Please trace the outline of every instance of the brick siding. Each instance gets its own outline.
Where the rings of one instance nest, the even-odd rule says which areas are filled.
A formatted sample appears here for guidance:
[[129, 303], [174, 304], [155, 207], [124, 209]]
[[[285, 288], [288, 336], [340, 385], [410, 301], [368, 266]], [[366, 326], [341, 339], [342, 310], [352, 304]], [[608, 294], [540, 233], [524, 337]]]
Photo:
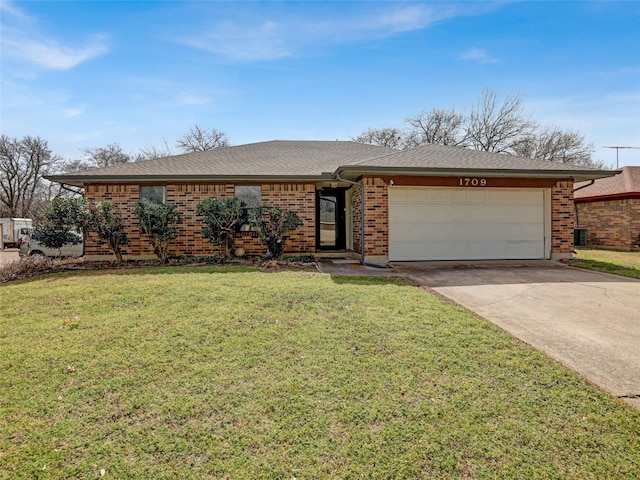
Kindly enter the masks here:
[[[170, 248], [169, 255], [176, 256], [211, 255], [220, 253], [220, 247], [213, 245], [200, 234], [203, 226], [201, 219], [196, 216], [197, 204], [206, 198], [233, 198], [235, 193], [235, 184], [168, 184], [166, 188], [166, 201], [175, 205], [182, 218], [182, 223], [177, 226], [177, 236]], [[262, 184], [262, 204], [290, 210], [297, 212], [304, 224], [295, 231], [288, 235], [285, 245], [285, 253], [311, 253], [315, 251], [315, 184]], [[128, 225], [127, 232], [130, 241], [123, 249], [123, 254], [133, 256], [153, 256], [153, 251], [147, 239], [141, 236], [138, 227], [139, 223], [133, 215], [133, 208], [140, 198], [140, 185], [115, 184], [111, 185], [86, 185], [85, 198], [91, 202], [111, 200], [120, 210]], [[248, 254], [265, 254], [265, 248], [257, 234], [250, 232], [240, 232], [235, 239], [236, 246], [244, 248]], [[89, 234], [85, 242], [85, 253], [87, 257], [99, 255], [110, 255], [111, 251], [105, 243], [99, 241], [95, 235]]]
[[[388, 256], [388, 239], [389, 235], [388, 228], [388, 184], [382, 178], [370, 177], [363, 177], [360, 182], [364, 185], [365, 207], [365, 256]], [[361, 215], [361, 207], [359, 203], [354, 208], [354, 215], [357, 207], [358, 215], [358, 219]], [[360, 238], [361, 234], [361, 223], [358, 221], [358, 228], [357, 237]], [[359, 241], [357, 251], [361, 251]], [[357, 196], [359, 201], [360, 194], [358, 192]], [[354, 232], [354, 240], [356, 236], [356, 232]]]
[[552, 238], [551, 249], [551, 254], [570, 254], [573, 250], [574, 234], [573, 230], [575, 217], [574, 211], [573, 192], [573, 181], [558, 181], [551, 190], [551, 208], [552, 212], [551, 219], [551, 234]]
[[586, 202], [576, 202], [578, 226], [587, 229], [587, 237], [588, 245], [595, 246], [602, 246], [625, 249], [630, 249], [637, 245], [640, 237], [640, 198], [623, 198], [621, 199], [601, 200]]

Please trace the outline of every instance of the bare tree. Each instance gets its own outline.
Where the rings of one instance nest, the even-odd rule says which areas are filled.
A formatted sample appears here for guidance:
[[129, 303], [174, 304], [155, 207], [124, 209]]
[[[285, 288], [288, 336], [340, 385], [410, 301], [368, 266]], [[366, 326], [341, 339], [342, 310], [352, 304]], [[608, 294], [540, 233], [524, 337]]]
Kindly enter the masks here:
[[414, 117], [410, 117], [405, 120], [411, 127], [405, 140], [405, 148], [409, 148], [427, 144], [433, 144], [457, 146], [466, 146], [466, 138], [463, 129], [465, 118], [464, 114], [453, 109], [446, 110], [433, 108], [429, 113], [424, 111]]
[[85, 154], [87, 164], [91, 167], [106, 167], [130, 162], [132, 159], [131, 155], [123, 152], [121, 146], [117, 143], [112, 143], [104, 147], [85, 148], [81, 151]]
[[48, 201], [53, 193], [48, 182], [44, 180], [43, 176], [54, 172], [62, 162], [61, 158], [53, 155], [46, 140], [39, 137], [26, 136], [21, 139], [0, 135], [0, 216], [21, 217], [30, 217], [34, 215], [37, 209], [41, 207], [43, 201]]
[[189, 153], [194, 152], [211, 150], [217, 148], [230, 146], [229, 138], [225, 132], [213, 128], [210, 130], [201, 129], [198, 125], [195, 125], [176, 142], [176, 146], [184, 153]]
[[497, 92], [487, 88], [474, 107], [473, 105], [465, 126], [465, 136], [472, 149], [497, 153], [512, 153], [517, 144], [534, 133], [537, 125], [531, 118], [531, 114], [524, 111], [522, 98], [518, 95], [508, 95], [500, 104]]
[[89, 168], [95, 168], [97, 165], [92, 164], [85, 160], [81, 159], [74, 159], [70, 160], [66, 160], [62, 165], [61, 170], [66, 173], [75, 172], [82, 170], [85, 170]]
[[402, 149], [404, 144], [404, 135], [402, 131], [396, 128], [383, 128], [379, 129], [373, 128], [369, 128], [369, 129], [356, 137], [350, 137], [355, 142], [374, 145], [396, 149]]
[[140, 149], [140, 153], [136, 156], [135, 161], [151, 160], [152, 159], [168, 157], [174, 155], [166, 140], [163, 139], [164, 145], [161, 149], [154, 146], [150, 146], [146, 147]]
[[594, 150], [593, 144], [585, 143], [584, 135], [574, 131], [563, 131], [557, 128], [545, 127], [540, 131], [525, 138], [515, 145], [513, 149], [516, 155], [561, 163], [576, 165], [595, 168], [604, 168], [606, 164], [602, 161], [595, 161], [592, 157]]

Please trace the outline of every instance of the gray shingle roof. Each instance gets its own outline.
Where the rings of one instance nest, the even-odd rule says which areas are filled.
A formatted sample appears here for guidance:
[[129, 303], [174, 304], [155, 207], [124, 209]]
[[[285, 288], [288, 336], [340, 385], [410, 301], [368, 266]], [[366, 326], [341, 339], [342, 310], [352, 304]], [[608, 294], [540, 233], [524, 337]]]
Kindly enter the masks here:
[[194, 177], [208, 176], [215, 177], [256, 176], [318, 176], [325, 172], [334, 172], [340, 165], [348, 163], [357, 163], [367, 158], [375, 157], [392, 151], [391, 149], [352, 142], [338, 141], [268, 141], [192, 153], [81, 171], [52, 177], [75, 177], [87, 179], [110, 176], [116, 177], [143, 176], [181, 177], [185, 176]]
[[213, 181], [225, 178], [252, 179], [319, 179], [329, 173], [340, 172], [345, 178], [350, 173], [372, 171], [399, 171], [435, 175], [445, 172], [461, 171], [478, 173], [496, 171], [515, 174], [574, 176], [581, 179], [597, 178], [612, 175], [600, 170], [525, 158], [439, 145], [429, 145], [402, 151], [398, 151], [382, 147], [345, 141], [269, 141], [218, 149], [82, 171], [47, 177], [58, 182], [79, 185], [92, 182], [196, 180]]
[[566, 164], [551, 162], [529, 158], [474, 150], [458, 147], [431, 144], [401, 151], [393, 151], [378, 157], [359, 162], [358, 167], [412, 168], [447, 169], [508, 170], [571, 171], [598, 171], [600, 170]]

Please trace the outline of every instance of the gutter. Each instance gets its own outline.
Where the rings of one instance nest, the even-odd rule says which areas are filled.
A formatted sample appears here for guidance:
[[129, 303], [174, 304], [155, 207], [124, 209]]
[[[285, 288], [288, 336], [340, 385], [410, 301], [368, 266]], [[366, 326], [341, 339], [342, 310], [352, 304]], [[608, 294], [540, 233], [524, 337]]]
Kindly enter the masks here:
[[576, 181], [583, 181], [613, 176], [621, 172], [620, 170], [566, 170], [562, 169], [554, 170], [520, 169], [493, 169], [470, 168], [406, 167], [369, 167], [357, 165], [339, 167], [335, 174], [341, 174], [349, 176], [371, 175], [388, 176], [419, 176], [428, 177], [435, 176], [439, 177], [480, 176], [490, 178], [547, 178], [551, 179], [572, 178]]
[[183, 176], [161, 175], [142, 175], [120, 175], [116, 176], [106, 175], [85, 176], [79, 175], [52, 175], [44, 176], [45, 179], [63, 184], [82, 187], [86, 184], [103, 184], [110, 183], [139, 184], [170, 183], [175, 184], [197, 182], [212, 183], [223, 182], [270, 183], [286, 181], [296, 183], [313, 183], [323, 181], [329, 181], [333, 180], [333, 176], [321, 175], [284, 175], [280, 176], [256, 175], [224, 175], [220, 176], [212, 175], [187, 175]]

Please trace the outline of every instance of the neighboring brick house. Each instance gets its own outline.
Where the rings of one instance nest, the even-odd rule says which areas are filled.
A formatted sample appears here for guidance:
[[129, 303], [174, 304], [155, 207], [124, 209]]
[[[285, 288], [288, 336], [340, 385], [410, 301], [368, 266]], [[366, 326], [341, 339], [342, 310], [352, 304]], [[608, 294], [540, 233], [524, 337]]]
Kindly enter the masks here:
[[[129, 243], [124, 250], [125, 256], [140, 258], [152, 255], [151, 248], [140, 235], [132, 210], [138, 200], [175, 203], [183, 218], [171, 255], [205, 255], [213, 253], [213, 246], [201, 236], [202, 223], [195, 213], [197, 204], [206, 197], [228, 198], [236, 196], [251, 204], [271, 205], [296, 211], [304, 224], [289, 236], [286, 246], [287, 253], [316, 253], [324, 250], [357, 253], [363, 262], [380, 263], [411, 260], [551, 259], [569, 257], [573, 249], [574, 208], [572, 192], [574, 182], [610, 176], [613, 172], [453, 147], [430, 145], [402, 151], [352, 142], [330, 141], [272, 141], [218, 149], [48, 177], [56, 182], [83, 187], [88, 201], [110, 200], [116, 203], [129, 224]], [[238, 231], [235, 244], [251, 254], [262, 254], [265, 250], [254, 232]], [[111, 255], [108, 248], [89, 235], [85, 243], [85, 256], [96, 259]]]
[[574, 195], [576, 207], [577, 223], [578, 227], [587, 229], [587, 239], [588, 245], [628, 249], [637, 248], [640, 242], [640, 166], [628, 166], [621, 168], [622, 172], [615, 176], [596, 180], [592, 183], [586, 182], [576, 184]]

